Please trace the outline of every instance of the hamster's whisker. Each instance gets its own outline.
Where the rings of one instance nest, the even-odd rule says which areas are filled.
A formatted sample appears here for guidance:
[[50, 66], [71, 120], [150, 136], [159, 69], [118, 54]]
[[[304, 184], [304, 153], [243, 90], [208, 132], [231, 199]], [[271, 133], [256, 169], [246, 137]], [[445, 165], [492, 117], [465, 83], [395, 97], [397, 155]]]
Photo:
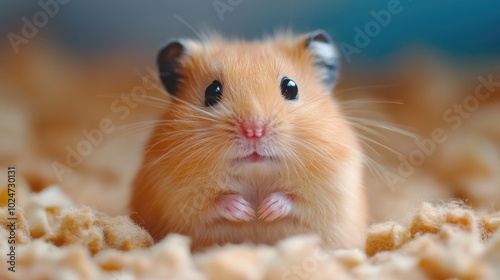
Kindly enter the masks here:
[[402, 154], [395, 150], [367, 136], [360, 134], [358, 134], [358, 136], [359, 138], [367, 141], [377, 145], [384, 148], [389, 151], [399, 156], [403, 156]]
[[[213, 141], [213, 137], [208, 138], [204, 136], [197, 135], [193, 135], [185, 139], [176, 145], [170, 145], [167, 147], [168, 151], [162, 154], [158, 159], [154, 161], [153, 165], [156, 165], [157, 163], [162, 161], [174, 153], [180, 153], [175, 156], [182, 157], [185, 153], [188, 156], [181, 162], [183, 162], [188, 158], [194, 154], [189, 148], [192, 147], [196, 142], [196, 145], [204, 144], [208, 142]], [[179, 162], [178, 166], [182, 165]], [[181, 150], [180, 152], [177, 150]]]
[[144, 132], [146, 130], [151, 131], [155, 128], [159, 126], [158, 124], [144, 124], [140, 125], [139, 124], [131, 126], [133, 125], [123, 127], [125, 126], [121, 126], [112, 131], [111, 134], [117, 134], [123, 136], [129, 136]]
[[189, 116], [189, 118], [193, 121], [201, 120], [205, 120], [210, 122], [213, 123], [217, 123], [217, 119], [204, 116], [200, 116], [199, 115], [195, 116]]
[[184, 124], [189, 125], [193, 124], [193, 122], [188, 120], [144, 120], [119, 126], [114, 129], [112, 133], [123, 133], [131, 131], [133, 133], [139, 132], [144, 130], [146, 129], [150, 129], [170, 124]]
[[365, 103], [372, 104], [389, 104], [402, 105], [405, 103], [401, 101], [403, 100], [385, 100], [379, 99], [381, 100], [375, 99], [363, 99], [359, 99], [342, 100], [337, 102], [342, 106], [342, 107], [346, 105], [352, 105], [367, 104]]
[[[151, 97], [146, 95], [144, 98], [145, 98], [145, 100], [141, 100], [137, 101], [138, 103], [147, 105], [155, 107], [162, 109], [167, 109], [169, 108], [165, 106], [161, 106], [156, 103], [150, 102], [149, 103], [146, 99], [151, 99], [154, 101], [162, 100], [160, 99]], [[122, 97], [120, 93], [112, 94], [98, 94], [97, 96], [102, 98], [106, 98], [121, 99]], [[162, 102], [163, 103], [169, 104], [170, 103]]]
[[[194, 152], [188, 149], [184, 149], [184, 151], [190, 151], [188, 152], [183, 152], [188, 154], [184, 157], [182, 161], [178, 163], [176, 167], [171, 171], [174, 175], [178, 169], [178, 168], [183, 167], [185, 162], [188, 162], [193, 159], [193, 158], [197, 160], [197, 164], [200, 164], [210, 160], [209, 156], [211, 155], [211, 152], [221, 147], [216, 145], [212, 146], [210, 150], [202, 149], [198, 149], [194, 151]], [[195, 146], [202, 145], [208, 143], [214, 142], [214, 138], [212, 137], [210, 138], [202, 138], [198, 139], [198, 141]], [[192, 172], [196, 173], [200, 171], [198, 170], [192, 170]]]
[[216, 118], [217, 116], [210, 112], [202, 109], [194, 105], [175, 96], [171, 95], [170, 97], [183, 105], [188, 108], [190, 108], [196, 111], [209, 116]]
[[[152, 149], [156, 146], [162, 144], [171, 140], [172, 139], [178, 139], [168, 146], [172, 146], [176, 147], [179, 142], [190, 144], [189, 140], [194, 139], [192, 138], [198, 137], [197, 135], [192, 133], [198, 133], [202, 135], [203, 135], [207, 132], [212, 132], [213, 130], [205, 128], [201, 129], [197, 129], [179, 130], [165, 131], [160, 133], [159, 135], [162, 136], [161, 140], [156, 142], [148, 147], [148, 151]], [[188, 137], [183, 137], [183, 136], [187, 136]]]
[[382, 174], [380, 170], [384, 170], [385, 168], [379, 163], [367, 154], [363, 154], [363, 159], [366, 164], [366, 165], [372, 174], [377, 176], [381, 179], [383, 180], [384, 179]]
[[[211, 129], [207, 127], [203, 127], [199, 126], [193, 127], [185, 126], [184, 124], [180, 125], [176, 125], [176, 123], [171, 123], [169, 124], [162, 124], [160, 125], [165, 126], [165, 130], [161, 131], [158, 132], [160, 136], [166, 137], [173, 136], [192, 136], [193, 133], [198, 133], [213, 132], [213, 129]], [[178, 129], [177, 131], [175, 130]]]
[[[363, 153], [362, 153], [364, 161], [365, 162], [367, 163], [367, 166], [373, 174], [377, 173], [377, 175], [379, 175], [381, 179], [383, 177], [380, 173], [379, 169], [383, 169], [382, 165], [373, 159], [370, 155], [365, 152]], [[365, 136], [361, 137], [358, 135], [358, 141], [362, 144], [362, 148], [366, 148], [372, 151], [375, 155], [380, 156], [381, 156], [379, 152], [362, 137], [367, 137]], [[376, 172], [373, 171], [375, 170]]]
[[[316, 149], [319, 147], [313, 145], [308, 141], [303, 139], [299, 140], [291, 139], [289, 141], [294, 144], [298, 147], [302, 147], [309, 152], [316, 155], [319, 158], [323, 158], [325, 155], [321, 149]], [[323, 163], [321, 164], [325, 166], [321, 166], [327, 168], [328, 168], [327, 164]], [[335, 155], [331, 154], [331, 155], [335, 160]]]
[[[397, 125], [364, 117], [356, 116], [364, 113], [364, 115], [370, 114], [372, 116], [380, 116], [380, 114], [376, 114], [368, 109], [355, 108], [360, 103], [396, 104], [401, 104], [403, 103], [398, 101], [378, 100], [366, 99], [368, 100], [351, 100], [342, 102], [342, 108], [346, 114], [346, 118], [353, 128], [355, 128], [357, 137], [363, 148], [368, 150], [374, 154], [371, 154], [380, 157], [381, 155], [374, 147], [374, 145], [379, 146], [386, 150], [387, 150], [396, 155], [401, 155], [400, 153], [376, 140], [373, 137], [387, 140], [389, 136], [387, 133], [382, 133], [382, 131], [389, 131], [408, 137], [415, 139], [417, 136], [413, 133], [408, 131], [409, 128], [399, 127]], [[363, 157], [366, 165], [372, 174], [383, 180], [382, 172], [386, 168], [371, 157], [369, 153], [364, 152]]]
[[352, 121], [364, 124], [370, 126], [379, 128], [400, 134], [408, 137], [413, 139], [417, 139], [418, 137], [417, 135], [407, 130], [411, 128], [405, 127], [407, 128], [381, 121], [372, 120], [360, 117], [347, 116], [346, 118], [351, 121]]
[[[329, 120], [325, 119], [322, 121], [326, 124], [325, 125], [326, 128], [328, 124], [335, 123], [335, 121], [339, 121], [341, 123], [345, 123], [345, 119], [339, 116], [336, 116], [338, 117], [327, 119]], [[349, 146], [345, 146], [348, 145], [342, 141], [341, 141], [334, 137], [335, 138], [325, 139], [323, 140], [328, 142], [332, 141], [339, 146], [343, 146], [347, 148], [353, 148]], [[314, 128], [308, 127], [304, 127], [303, 130], [305, 132], [310, 132], [310, 134], [314, 134], [317, 130]], [[329, 131], [334, 136], [337, 132], [333, 130]], [[312, 142], [311, 145], [316, 146]], [[304, 141], [309, 141], [306, 139], [304, 139]]]
[[112, 133], [119, 133], [128, 132], [129, 130], [140, 129], [137, 131], [141, 131], [144, 129], [148, 129], [163, 125], [163, 122], [162, 122], [158, 120], [147, 120], [143, 121], [140, 121], [132, 123], [122, 125], [115, 128]]
[[170, 146], [175, 146], [180, 142], [185, 142], [185, 138], [181, 137], [187, 135], [188, 139], [195, 136], [183, 131], [165, 131], [167, 132], [162, 132], [161, 136], [163, 136], [160, 141], [156, 141], [155, 143], [150, 144], [146, 147], [148, 151], [152, 150], [155, 146], [159, 145], [171, 140], [172, 139], [178, 139], [169, 145]]
[[[284, 159], [285, 159], [284, 165], [286, 169], [286, 174], [290, 175], [292, 171], [302, 172], [306, 172], [306, 167], [303, 161], [301, 161], [299, 157], [292, 147], [291, 149], [290, 145], [288, 145], [276, 144], [278, 145], [278, 149], [277, 149], [280, 157]], [[295, 170], [289, 166], [293, 166], [298, 168], [300, 170]], [[287, 162], [291, 160], [291, 163]]]
[[152, 107], [162, 109], [169, 109], [169, 106], [163, 105], [159, 103], [154, 102], [145, 100], [141, 101], [138, 102], [141, 104], [142, 104]]
[[153, 96], [147, 95], [146, 94], [145, 99], [149, 99], [149, 100], [158, 102], [159, 103], [164, 104], [171, 105], [172, 103], [170, 99], [171, 98], [161, 98]]
[[[141, 104], [150, 105], [148, 106], [156, 107], [162, 109], [168, 109], [168, 107], [166, 106], [161, 106], [160, 103], [169, 104], [171, 104], [164, 100], [150, 96], [146, 95], [144, 100], [138, 100], [137, 102]], [[122, 97], [120, 93], [116, 93], [112, 94], [99, 94], [96, 96], [103, 98], [108, 98], [121, 99]], [[161, 101], [163, 102], [156, 103], [148, 101], [147, 99], [151, 99], [151, 101]]]
[[363, 146], [364, 147], [368, 148], [369, 149], [378, 156], [381, 156], [379, 152], [371, 145], [364, 140], [364, 138], [358, 138], [358, 140]]
[[357, 92], [368, 89], [374, 89], [385, 88], [394, 87], [397, 85], [393, 84], [388, 84], [386, 85], [370, 85], [358, 87], [344, 89], [339, 91], [340, 90], [334, 90], [334, 95], [341, 94], [348, 92]]
[[[218, 116], [215, 115], [207, 112], [209, 114], [207, 115], [202, 115], [204, 116], [198, 115], [188, 115], [184, 117], [186, 118], [180, 119], [173, 119], [170, 121], [178, 121], [182, 120], [184, 121], [189, 120], [195, 122], [198, 120], [205, 120], [213, 123], [217, 123], [218, 121]], [[184, 112], [179, 109], [190, 108], [192, 107], [185, 106], [182, 104], [176, 104], [178, 105], [168, 107], [167, 109], [174, 114], [178, 112], [184, 115]]]
[[323, 97], [319, 95], [317, 95], [312, 98], [308, 100], [307, 100], [290, 111], [290, 113], [292, 113], [298, 110], [303, 108], [312, 103], [318, 102], [317, 101], [322, 99]]
[[366, 125], [361, 123], [353, 122], [349, 121], [349, 122], [353, 128], [355, 128], [357, 133], [361, 133], [366, 132], [364, 133], [370, 134], [376, 137], [387, 140], [387, 135], [380, 132]]
[[[350, 143], [346, 143], [336, 138], [331, 138], [333, 139], [329, 139], [326, 141], [331, 141], [335, 143], [336, 145], [341, 146], [349, 150], [357, 152], [361, 152], [359, 147], [355, 145], [351, 145]], [[319, 145], [312, 143], [309, 142], [309, 140], [303, 139], [303, 142], [309, 144], [303, 146], [305, 147], [312, 151], [318, 149], [318, 147], [323, 147], [323, 145]], [[325, 150], [318, 150], [325, 154], [329, 154], [330, 152], [331, 151]], [[334, 154], [330, 155], [336, 160], [342, 161], [342, 159], [337, 159]], [[335, 134], [335, 131], [332, 131], [331, 134]], [[338, 119], [342, 120], [341, 118]]]
[[[341, 108], [344, 112], [349, 123], [359, 131], [363, 131], [380, 138], [387, 139], [387, 135], [381, 133], [369, 127], [373, 127], [382, 128], [380, 125], [384, 126], [383, 129], [390, 130], [409, 137], [416, 137], [412, 133], [408, 131], [408, 128], [398, 127], [394, 124], [388, 124], [390, 123], [365, 118], [369, 115], [372, 117], [379, 117], [384, 116], [379, 112], [374, 110], [370, 110], [370, 108], [362, 108], [357, 105], [365, 103], [378, 104], [393, 104], [398, 105], [405, 104], [400, 100], [393, 100], [371, 99], [353, 99], [351, 100], [339, 101]], [[366, 117], [361, 117], [362, 115]]]

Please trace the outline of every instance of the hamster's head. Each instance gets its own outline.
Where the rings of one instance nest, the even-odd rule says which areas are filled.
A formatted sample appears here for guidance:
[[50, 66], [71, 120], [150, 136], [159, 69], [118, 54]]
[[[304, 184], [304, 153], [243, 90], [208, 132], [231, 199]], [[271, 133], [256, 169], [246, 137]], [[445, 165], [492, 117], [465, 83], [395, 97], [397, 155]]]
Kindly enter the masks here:
[[250, 42], [226, 40], [212, 36], [204, 41], [176, 40], [171, 42], [158, 54], [158, 63], [161, 80], [168, 92], [169, 107], [160, 123], [152, 146], [159, 152], [157, 164], [164, 164], [166, 169], [175, 170], [176, 175], [185, 178], [215, 174], [219, 177], [230, 176], [241, 176], [249, 178], [272, 176], [279, 176], [293, 180], [330, 173], [349, 161], [352, 154], [357, 152], [357, 145], [347, 122], [340, 112], [332, 95], [333, 86], [336, 79], [338, 66], [338, 54], [328, 34], [320, 30], [303, 36], [278, 35], [265, 40]]

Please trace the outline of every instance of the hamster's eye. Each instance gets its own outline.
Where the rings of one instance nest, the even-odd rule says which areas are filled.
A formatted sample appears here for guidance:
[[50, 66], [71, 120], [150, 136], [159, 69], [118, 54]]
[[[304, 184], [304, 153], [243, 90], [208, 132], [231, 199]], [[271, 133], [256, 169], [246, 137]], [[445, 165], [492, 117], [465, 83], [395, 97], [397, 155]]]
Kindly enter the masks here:
[[291, 101], [297, 100], [299, 96], [298, 93], [298, 88], [295, 82], [287, 77], [283, 77], [280, 86], [282, 95], [288, 100], [293, 100]]
[[206, 88], [205, 95], [205, 105], [208, 107], [212, 106], [216, 104], [221, 100], [222, 96], [222, 86], [219, 81], [215, 80]]

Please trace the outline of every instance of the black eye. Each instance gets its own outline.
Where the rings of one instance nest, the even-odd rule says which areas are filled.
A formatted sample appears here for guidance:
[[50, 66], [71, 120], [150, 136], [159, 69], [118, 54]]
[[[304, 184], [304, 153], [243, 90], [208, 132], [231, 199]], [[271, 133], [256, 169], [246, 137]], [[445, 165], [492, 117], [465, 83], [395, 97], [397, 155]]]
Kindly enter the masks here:
[[299, 96], [298, 95], [298, 88], [295, 82], [287, 77], [283, 77], [283, 78], [280, 85], [282, 95], [288, 100], [297, 100]]
[[207, 107], [212, 106], [216, 104], [221, 100], [222, 96], [222, 86], [219, 81], [215, 80], [206, 88], [205, 95], [205, 104]]

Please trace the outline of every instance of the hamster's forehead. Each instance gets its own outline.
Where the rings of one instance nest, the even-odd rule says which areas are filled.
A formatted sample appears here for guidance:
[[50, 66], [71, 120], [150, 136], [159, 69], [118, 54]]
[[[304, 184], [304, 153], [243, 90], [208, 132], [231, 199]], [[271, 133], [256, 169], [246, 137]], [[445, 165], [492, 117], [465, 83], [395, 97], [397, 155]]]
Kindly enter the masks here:
[[189, 61], [185, 66], [191, 78], [206, 84], [215, 80], [219, 80], [222, 82], [242, 85], [254, 81], [259, 81], [259, 85], [268, 83], [277, 84], [284, 75], [292, 78], [299, 76], [300, 69], [304, 69], [304, 67], [298, 66], [299, 61], [294, 53], [292, 48], [285, 45], [279, 45], [271, 41], [253, 42], [235, 42], [222, 41], [201, 44], [191, 52]]
[[194, 60], [199, 62], [209, 70], [221, 72], [226, 75], [234, 71], [255, 71], [268, 74], [272, 71], [280, 70], [286, 57], [283, 51], [275, 45], [270, 43], [261, 43], [255, 42], [251, 43], [233, 42], [234, 43], [227, 42], [222, 44], [204, 45], [195, 55]]

